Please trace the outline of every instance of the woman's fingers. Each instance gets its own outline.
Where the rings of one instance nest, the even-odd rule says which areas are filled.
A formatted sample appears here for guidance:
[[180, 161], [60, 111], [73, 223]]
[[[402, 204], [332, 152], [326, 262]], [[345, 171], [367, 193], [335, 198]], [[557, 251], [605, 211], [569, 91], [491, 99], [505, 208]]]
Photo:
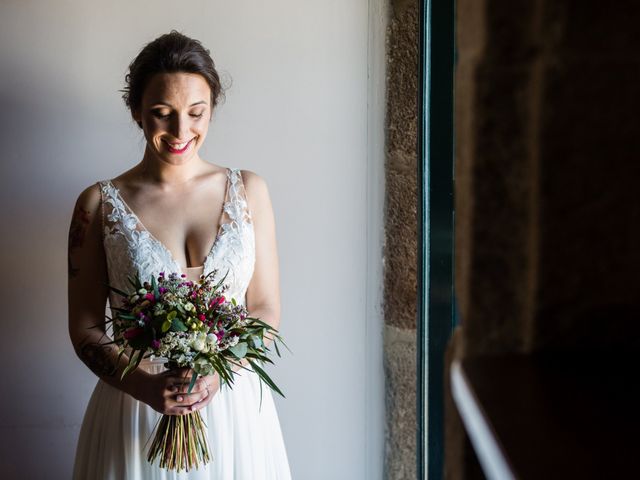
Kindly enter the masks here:
[[[185, 394], [189, 391], [189, 386], [191, 382], [190, 377], [186, 382], [184, 379], [176, 378], [170, 378], [167, 382], [167, 389], [170, 393], [177, 394]], [[192, 389], [191, 388], [191, 393], [198, 392], [202, 391], [206, 389], [206, 382], [203, 377], [199, 377], [196, 381]]]
[[172, 415], [184, 415], [203, 407], [208, 403], [210, 395], [208, 390], [205, 389], [203, 393], [184, 395], [176, 395], [175, 400], [175, 405], [170, 409], [169, 414]]

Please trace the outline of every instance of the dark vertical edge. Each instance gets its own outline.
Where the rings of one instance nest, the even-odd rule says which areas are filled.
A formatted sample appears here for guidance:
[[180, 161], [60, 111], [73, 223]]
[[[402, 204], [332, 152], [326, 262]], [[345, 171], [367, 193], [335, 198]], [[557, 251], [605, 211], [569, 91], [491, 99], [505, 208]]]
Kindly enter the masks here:
[[420, 11], [419, 81], [418, 190], [419, 194], [418, 209], [418, 349], [418, 387], [417, 391], [418, 411], [418, 478], [440, 479], [444, 474], [444, 353], [455, 322], [453, 284], [453, 235], [454, 213], [453, 191], [454, 149], [453, 89], [455, 52], [454, 43], [454, 0], [421, 0]]
[[428, 91], [428, 78], [427, 73], [428, 63], [427, 30], [429, 0], [420, 0], [419, 25], [418, 101], [417, 168], [418, 195], [417, 202], [417, 233], [418, 237], [417, 246], [417, 316], [417, 387], [416, 391], [417, 413], [417, 476], [419, 480], [426, 479], [428, 462], [427, 453], [427, 433], [428, 429], [427, 414], [428, 381], [427, 370], [427, 332], [428, 246], [428, 220], [426, 216], [428, 209], [428, 180], [426, 176], [427, 113]]

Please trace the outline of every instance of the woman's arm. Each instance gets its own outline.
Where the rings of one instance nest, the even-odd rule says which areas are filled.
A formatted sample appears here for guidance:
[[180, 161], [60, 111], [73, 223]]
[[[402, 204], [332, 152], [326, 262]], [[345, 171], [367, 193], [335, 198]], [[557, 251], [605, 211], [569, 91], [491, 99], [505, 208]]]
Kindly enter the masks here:
[[[250, 171], [241, 170], [242, 176], [255, 234], [256, 258], [253, 276], [247, 290], [246, 305], [250, 315], [260, 319], [278, 330], [280, 323], [280, 303], [279, 262], [277, 250], [275, 222], [273, 210], [267, 186], [263, 178]], [[265, 335], [265, 345], [268, 345], [274, 341], [269, 337]], [[249, 363], [244, 359], [241, 363], [246, 367]], [[234, 370], [238, 371], [241, 367], [235, 365]]]
[[118, 347], [110, 342], [104, 327], [106, 302], [109, 291], [106, 259], [102, 239], [102, 208], [98, 184], [84, 190], [77, 199], [70, 225], [68, 247], [68, 280], [69, 334], [74, 348], [79, 358], [99, 377], [108, 384], [125, 392], [162, 413], [176, 415], [185, 414], [205, 406], [214, 397], [209, 392], [214, 393], [218, 380], [199, 378], [190, 395], [184, 395], [187, 387], [173, 386], [190, 380], [190, 372], [186, 369], [170, 373], [151, 374], [140, 368], [134, 369], [121, 380], [121, 375], [129, 360], [124, 354], [118, 362]]

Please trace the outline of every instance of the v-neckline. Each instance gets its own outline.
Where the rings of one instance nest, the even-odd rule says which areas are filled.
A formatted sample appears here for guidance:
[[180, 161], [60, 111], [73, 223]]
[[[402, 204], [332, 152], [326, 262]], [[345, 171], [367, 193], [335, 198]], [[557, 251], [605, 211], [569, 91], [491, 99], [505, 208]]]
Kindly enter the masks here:
[[109, 185], [114, 189], [118, 198], [140, 226], [143, 231], [147, 232], [149, 238], [156, 242], [167, 254], [179, 271], [180, 274], [184, 274], [186, 269], [203, 268], [203, 274], [207, 263], [217, 245], [219, 239], [223, 233], [223, 219], [225, 212], [225, 208], [228, 202], [227, 200], [229, 191], [231, 173], [230, 168], [226, 167], [226, 173], [227, 178], [226, 180], [225, 189], [220, 216], [216, 235], [202, 265], [190, 267], [186, 265], [184, 269], [176, 259], [169, 248], [161, 241], [154, 236], [151, 232], [142, 222], [138, 216], [122, 196], [119, 189], [115, 186], [111, 180], [108, 180]]

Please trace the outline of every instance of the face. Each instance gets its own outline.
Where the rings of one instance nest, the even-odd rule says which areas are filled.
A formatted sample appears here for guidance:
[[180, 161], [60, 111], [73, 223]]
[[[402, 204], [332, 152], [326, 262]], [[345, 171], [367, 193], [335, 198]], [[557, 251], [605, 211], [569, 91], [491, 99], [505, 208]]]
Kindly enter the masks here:
[[140, 109], [133, 113], [133, 118], [141, 123], [147, 143], [147, 152], [162, 161], [172, 164], [182, 164], [197, 156], [199, 149], [205, 140], [211, 115], [211, 90], [205, 79], [197, 74], [177, 72], [156, 74], [150, 80], [144, 90]]

